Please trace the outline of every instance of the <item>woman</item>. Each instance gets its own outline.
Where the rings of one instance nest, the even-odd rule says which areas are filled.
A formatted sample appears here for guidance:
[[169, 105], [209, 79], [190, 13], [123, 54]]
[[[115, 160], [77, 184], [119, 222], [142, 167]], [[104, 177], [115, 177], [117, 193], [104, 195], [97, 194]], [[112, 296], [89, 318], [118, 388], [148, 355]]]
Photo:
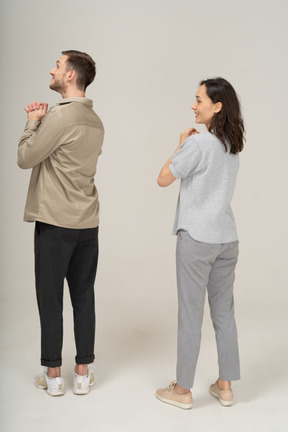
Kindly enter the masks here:
[[231, 381], [240, 379], [239, 357], [236, 326], [234, 316], [233, 285], [238, 254], [238, 243], [236, 227], [230, 204], [234, 190], [239, 163], [238, 153], [242, 151], [244, 139], [244, 127], [238, 99], [233, 87], [224, 78], [216, 78], [202, 81], [196, 95], [196, 100], [192, 108], [195, 114], [195, 123], [206, 125], [207, 132], [199, 134], [196, 129], [190, 128], [181, 133], [179, 146], [160, 172], [157, 183], [164, 188], [178, 179], [182, 179], [173, 233], [177, 235], [176, 263], [178, 296], [178, 338], [177, 361], [177, 381], [171, 383], [169, 387], [157, 390], [156, 397], [162, 401], [186, 409], [192, 408], [193, 401], [191, 393], [199, 351], [206, 289], [207, 288], [211, 316], [216, 336], [219, 370], [219, 377], [215, 384], [210, 385], [210, 393], [217, 398], [223, 406], [231, 406], [233, 402], [233, 394], [231, 388]]

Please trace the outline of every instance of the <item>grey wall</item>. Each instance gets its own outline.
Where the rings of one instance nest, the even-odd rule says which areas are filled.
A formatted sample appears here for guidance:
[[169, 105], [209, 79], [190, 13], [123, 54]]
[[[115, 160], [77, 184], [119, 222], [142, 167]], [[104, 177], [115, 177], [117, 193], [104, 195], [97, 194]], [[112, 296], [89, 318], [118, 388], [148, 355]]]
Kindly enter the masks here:
[[98, 72], [95, 83], [88, 89], [87, 96], [93, 99], [95, 109], [104, 122], [106, 133], [103, 153], [99, 161], [96, 179], [101, 201], [101, 252], [97, 282], [98, 299], [118, 301], [124, 306], [126, 298], [137, 308], [139, 304], [161, 306], [165, 297], [168, 307], [174, 307], [175, 295], [174, 237], [170, 235], [176, 206], [179, 182], [167, 189], [160, 189], [155, 182], [159, 171], [177, 145], [180, 131], [194, 125], [191, 107], [200, 79], [221, 75], [233, 84], [240, 97], [247, 128], [247, 145], [241, 157], [241, 166], [233, 206], [238, 225], [241, 249], [236, 286], [238, 303], [250, 308], [256, 305], [283, 304], [287, 299], [287, 136], [286, 132], [287, 104], [287, 2], [261, 0], [236, 2], [229, 0], [208, 0], [204, 2], [188, 0], [166, 1], [149, 0], [61, 1], [10, 0], [1, 4], [1, 262], [2, 307], [9, 308], [16, 302], [34, 309], [33, 264], [33, 225], [22, 222], [30, 171], [20, 171], [16, 164], [17, 141], [24, 128], [26, 116], [23, 108], [30, 100], [43, 100], [53, 105], [60, 97], [49, 89], [49, 72], [63, 49], [76, 49], [88, 52], [96, 60]]

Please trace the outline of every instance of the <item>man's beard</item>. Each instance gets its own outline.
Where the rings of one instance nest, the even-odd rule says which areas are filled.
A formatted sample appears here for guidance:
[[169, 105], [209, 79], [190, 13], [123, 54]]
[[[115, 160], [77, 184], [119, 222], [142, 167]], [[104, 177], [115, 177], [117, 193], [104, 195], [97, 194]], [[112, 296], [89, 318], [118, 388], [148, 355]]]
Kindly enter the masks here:
[[49, 88], [60, 93], [62, 93], [64, 86], [65, 85], [61, 82], [57, 81], [55, 79], [50, 83]]

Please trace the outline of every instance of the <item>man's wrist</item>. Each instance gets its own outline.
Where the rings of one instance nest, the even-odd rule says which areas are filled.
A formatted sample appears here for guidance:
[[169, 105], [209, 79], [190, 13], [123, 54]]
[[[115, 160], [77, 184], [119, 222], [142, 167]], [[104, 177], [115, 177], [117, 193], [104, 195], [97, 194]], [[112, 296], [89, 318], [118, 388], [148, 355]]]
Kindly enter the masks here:
[[36, 120], [31, 119], [31, 120], [28, 119], [25, 126], [25, 131], [29, 129], [33, 131], [36, 131], [38, 128], [41, 122]]

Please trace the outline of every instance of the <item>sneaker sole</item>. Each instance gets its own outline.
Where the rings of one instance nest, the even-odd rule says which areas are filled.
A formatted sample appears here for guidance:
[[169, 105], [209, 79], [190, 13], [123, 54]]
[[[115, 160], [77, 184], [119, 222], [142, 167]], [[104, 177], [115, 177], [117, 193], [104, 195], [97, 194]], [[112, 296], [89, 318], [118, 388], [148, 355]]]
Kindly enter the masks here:
[[51, 390], [51, 389], [49, 390], [47, 386], [39, 385], [41, 384], [34, 383], [34, 384], [36, 388], [46, 390], [49, 395], [52, 396], [59, 396], [64, 395], [64, 390], [56, 391], [58, 390]]
[[55, 397], [64, 395], [64, 390], [59, 391], [58, 389], [58, 391], [49, 389], [47, 389], [47, 392], [50, 396]]
[[225, 407], [229, 407], [233, 405], [233, 401], [226, 401], [220, 398], [220, 396], [216, 393], [211, 390], [209, 390], [210, 394], [219, 400], [220, 404]]
[[81, 389], [74, 390], [73, 388], [73, 394], [78, 395], [85, 395], [89, 393], [89, 388], [87, 389], [79, 390]]
[[34, 383], [35, 387], [39, 389], [42, 389], [47, 390], [48, 387], [46, 386], [41, 385], [35, 382]]
[[158, 399], [163, 402], [177, 407], [179, 408], [189, 410], [187, 409], [192, 409], [193, 405], [192, 403], [190, 404], [183, 404], [179, 402], [164, 398], [163, 398], [156, 393], [155, 396], [156, 394], [157, 399]]

